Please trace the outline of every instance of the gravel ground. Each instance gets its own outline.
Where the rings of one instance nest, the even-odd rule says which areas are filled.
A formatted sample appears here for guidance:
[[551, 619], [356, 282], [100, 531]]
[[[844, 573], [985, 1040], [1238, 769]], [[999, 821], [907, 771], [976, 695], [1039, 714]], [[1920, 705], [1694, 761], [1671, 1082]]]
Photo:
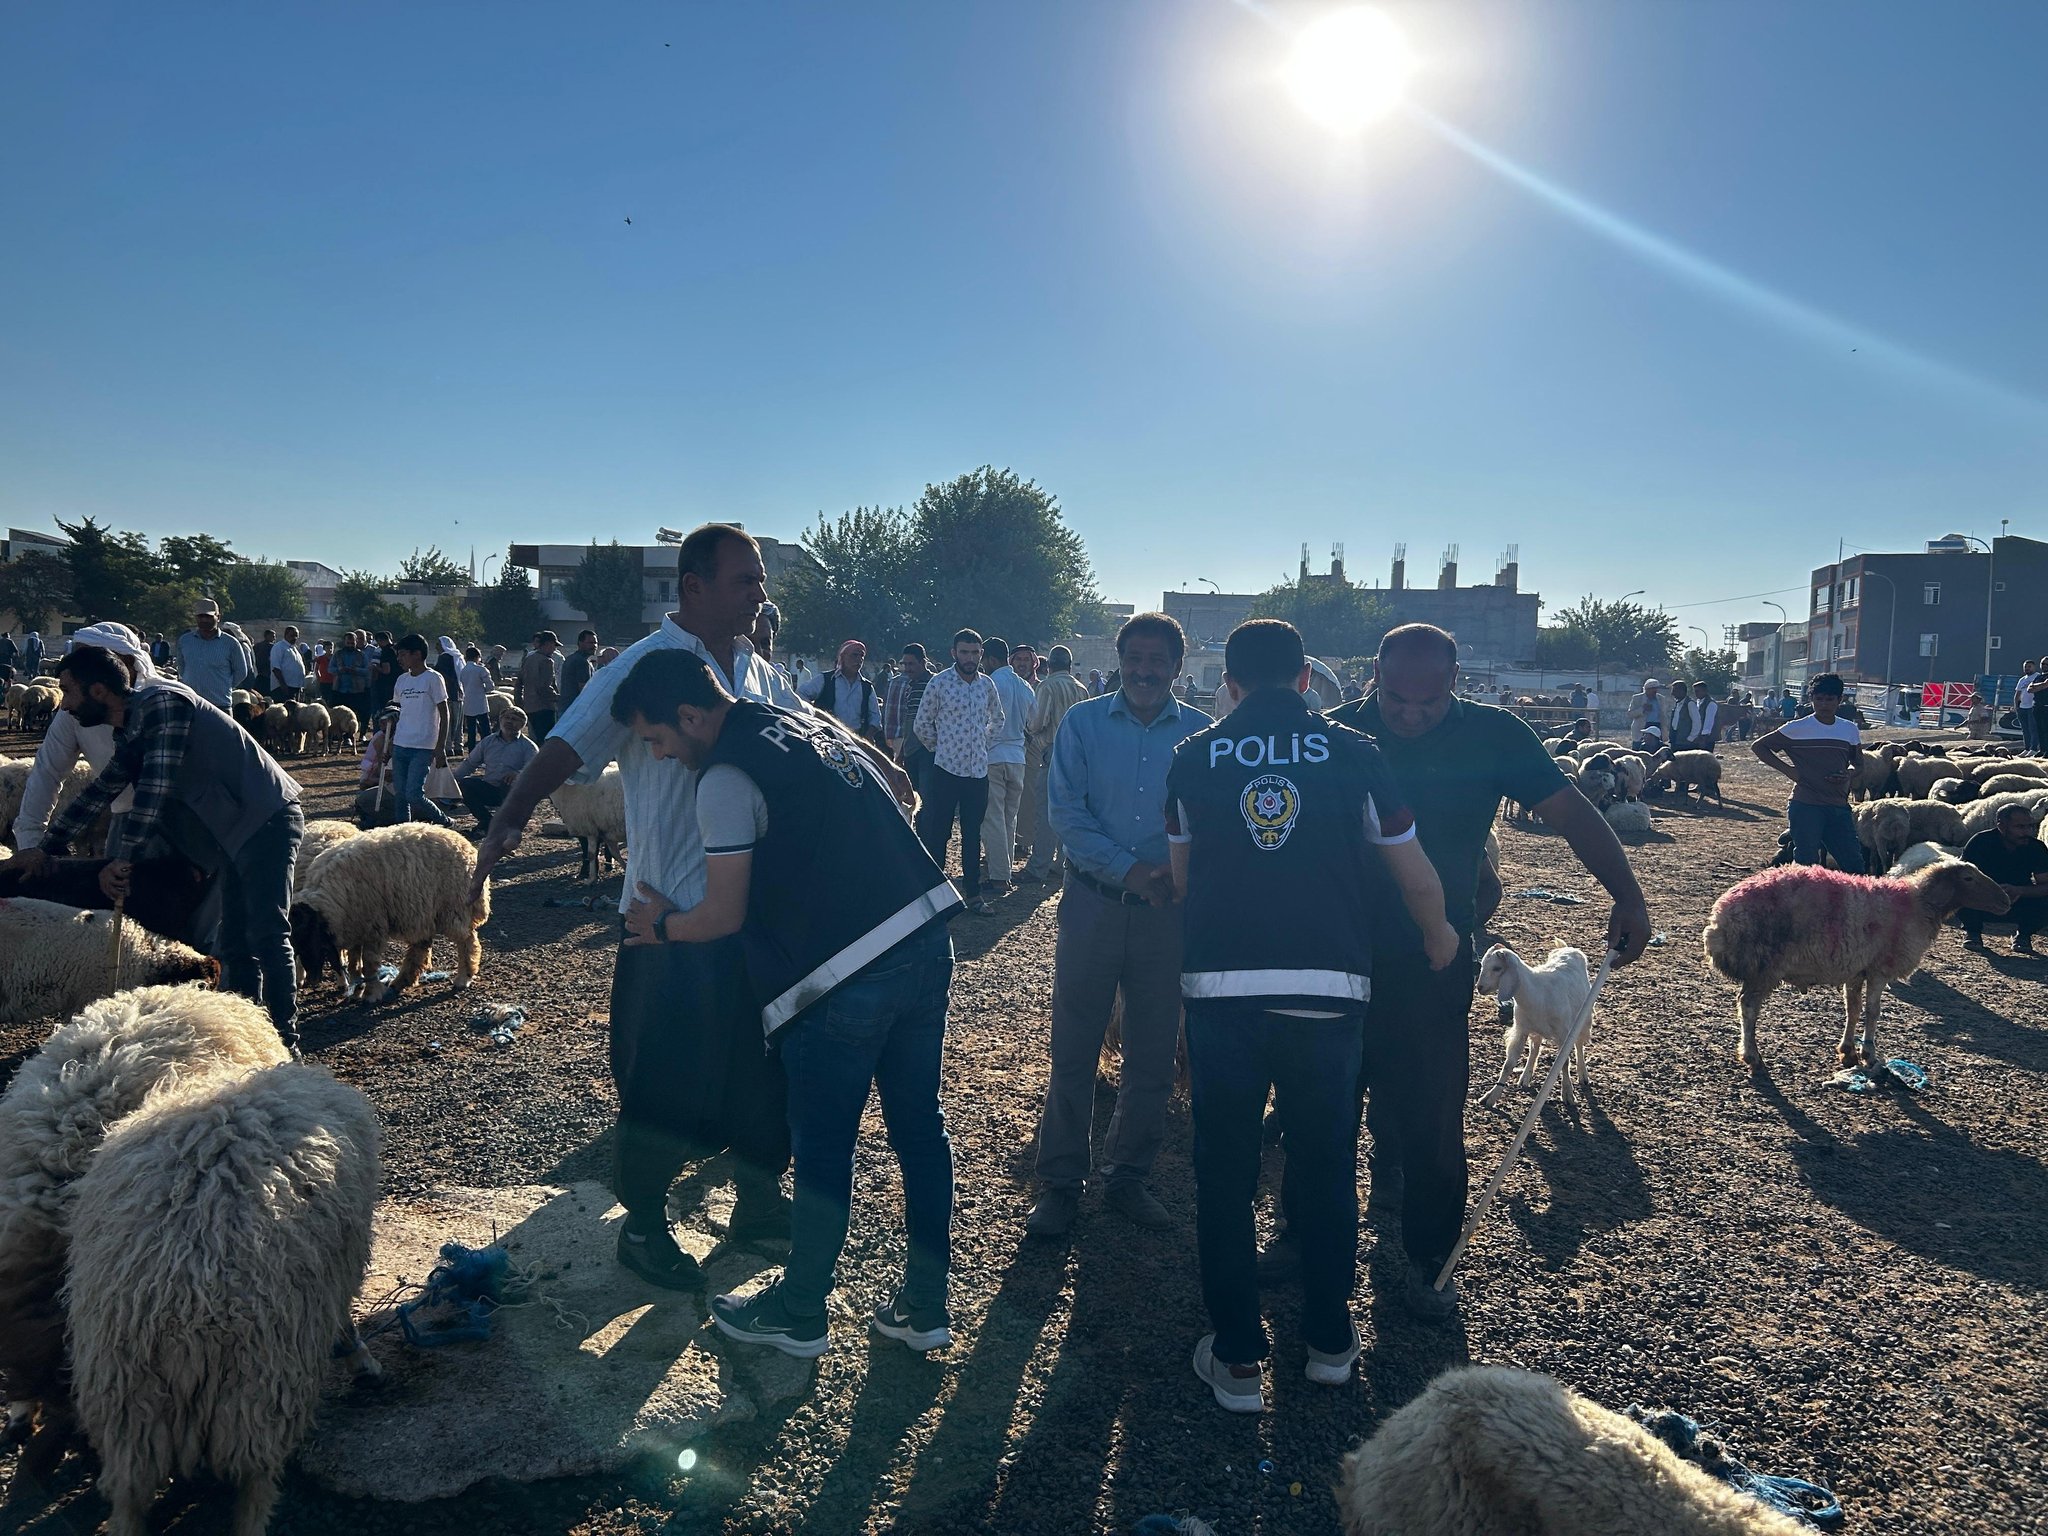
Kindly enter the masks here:
[[[1273, 1297], [1272, 1412], [1249, 1422], [1217, 1411], [1186, 1363], [1204, 1323], [1193, 1260], [1189, 1120], [1177, 1103], [1155, 1182], [1179, 1229], [1143, 1234], [1089, 1201], [1070, 1247], [1020, 1241], [1047, 1038], [1054, 900], [1016, 897], [996, 917], [960, 919], [947, 1103], [959, 1163], [954, 1348], [925, 1360], [866, 1340], [852, 1316], [885, 1294], [901, 1262], [896, 1176], [875, 1122], [862, 1150], [854, 1226], [840, 1277], [846, 1310], [808, 1398], [702, 1445], [696, 1469], [480, 1490], [440, 1505], [400, 1506], [339, 1501], [294, 1476], [273, 1529], [316, 1536], [742, 1531], [1123, 1532], [1152, 1511], [1199, 1514], [1224, 1535], [1334, 1531], [1331, 1487], [1344, 1451], [1445, 1367], [1471, 1360], [1546, 1370], [1606, 1404], [1670, 1404], [1717, 1425], [1752, 1465], [1833, 1485], [1858, 1532], [2048, 1532], [2042, 1508], [2048, 1181], [2043, 1165], [2048, 963], [1966, 953], [1952, 929], [1887, 1003], [1885, 1045], [1932, 1074], [1926, 1093], [1854, 1096], [1829, 1088], [1839, 1001], [1781, 993], [1761, 1025], [1767, 1072], [1753, 1081], [1734, 1063], [1734, 994], [1700, 960], [1699, 933], [1714, 897], [1770, 857], [1782, 794], [1739, 748], [1730, 751], [1726, 810], [1664, 812], [1637, 860], [1664, 943], [1609, 984], [1595, 1032], [1595, 1093], [1574, 1119], [1550, 1110], [1463, 1266], [1463, 1326], [1427, 1332], [1376, 1299], [1375, 1282], [1398, 1275], [1399, 1235], [1381, 1230], [1369, 1245], [1357, 1308], [1367, 1351], [1354, 1384], [1335, 1390], [1303, 1382], [1292, 1300]], [[460, 999], [430, 987], [392, 1008], [338, 1007], [331, 989], [307, 1000], [308, 1053], [372, 1095], [387, 1125], [386, 1184], [393, 1193], [444, 1183], [492, 1185], [606, 1176], [612, 1101], [603, 1045], [613, 919], [543, 901], [575, 894], [573, 846], [533, 838], [497, 884], [480, 986]], [[1497, 928], [1527, 955], [1567, 941], [1596, 952], [1605, 905], [1556, 836], [1503, 829], [1507, 887], [1542, 885], [1586, 898], [1579, 908], [1510, 896]], [[1526, 1098], [1466, 1117], [1477, 1186], [1505, 1148]], [[183, 1534], [226, 1530], [224, 1498], [182, 1492], [165, 1499], [157, 1528]], [[351, 768], [297, 762], [312, 815], [342, 811]], [[495, 1049], [473, 1023], [484, 1003], [521, 1002], [532, 1021], [510, 1049]], [[25, 1528], [90, 1532], [104, 1506], [78, 1490]], [[0, 1072], [10, 1072], [40, 1032], [0, 1032]], [[1491, 1030], [1475, 1031], [1475, 1078], [1497, 1067]]]

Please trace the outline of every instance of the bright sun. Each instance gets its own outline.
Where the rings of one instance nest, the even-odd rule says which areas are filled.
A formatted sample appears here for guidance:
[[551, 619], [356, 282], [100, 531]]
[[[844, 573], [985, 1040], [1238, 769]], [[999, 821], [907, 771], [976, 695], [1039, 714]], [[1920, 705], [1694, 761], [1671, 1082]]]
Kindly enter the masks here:
[[1415, 59], [1401, 30], [1389, 17], [1375, 9], [1360, 7], [1336, 11], [1309, 25], [1298, 35], [1283, 75], [1295, 102], [1311, 117], [1333, 132], [1351, 135], [1398, 107], [1415, 67]]

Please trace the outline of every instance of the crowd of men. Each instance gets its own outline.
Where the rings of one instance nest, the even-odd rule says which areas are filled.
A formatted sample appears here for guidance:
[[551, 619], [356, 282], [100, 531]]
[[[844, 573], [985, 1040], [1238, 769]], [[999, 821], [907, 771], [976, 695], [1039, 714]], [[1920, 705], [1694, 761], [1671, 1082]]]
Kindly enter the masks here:
[[[879, 684], [851, 639], [827, 674], [794, 680], [772, 658], [776, 626], [759, 546], [740, 528], [713, 523], [682, 540], [676, 610], [614, 657], [586, 629], [566, 658], [551, 632], [537, 635], [494, 726], [471, 688], [499, 682], [496, 656], [415, 635], [346, 635], [320, 667], [288, 627], [269, 650], [272, 694], [315, 687], [365, 699], [406, 815], [461, 738], [461, 798], [477, 819], [477, 887], [513, 852], [543, 798], [618, 765], [630, 856], [609, 1005], [620, 1264], [659, 1288], [699, 1290], [706, 1277], [670, 1227], [667, 1195], [685, 1164], [730, 1150], [736, 1198], [727, 1239], [790, 1245], [781, 1276], [750, 1294], [714, 1298], [713, 1321], [729, 1338], [810, 1358], [830, 1347], [826, 1305], [850, 1221], [855, 1144], [869, 1095], [878, 1094], [903, 1183], [907, 1247], [901, 1284], [873, 1307], [872, 1328], [919, 1351], [949, 1343], [953, 1158], [940, 1101], [955, 919], [1032, 884], [1059, 884], [1049, 1060], [1025, 1233], [1034, 1242], [1115, 1241], [1117, 1225], [1165, 1234], [1178, 1222], [1151, 1187], [1184, 1038], [1194, 1126], [1195, 1256], [1211, 1328], [1193, 1346], [1193, 1369], [1225, 1410], [1262, 1410], [1269, 1351], [1260, 1287], [1299, 1285], [1303, 1371], [1312, 1383], [1341, 1384], [1355, 1367], [1359, 1140], [1369, 1130], [1372, 1202], [1397, 1218], [1406, 1264], [1394, 1302], [1428, 1323], [1456, 1317], [1457, 1286], [1434, 1284], [1461, 1231], [1468, 1185], [1463, 1124], [1485, 843], [1503, 797], [1534, 809], [1613, 898], [1604, 940], [1621, 965], [1640, 956], [1651, 927], [1642, 892], [1612, 831], [1517, 714], [1460, 694], [1456, 641], [1420, 623], [1387, 634], [1363, 696], [1320, 710], [1301, 636], [1283, 621], [1249, 620], [1229, 637], [1215, 716], [1187, 697], [1185, 635], [1166, 614], [1136, 614], [1116, 634], [1117, 670], [1100, 691], [1074, 675], [1072, 654], [958, 630], [940, 670], [915, 643]], [[66, 723], [44, 745], [58, 776], [82, 754], [100, 772], [62, 813], [24, 807], [22, 858], [64, 853], [104, 809], [117, 812], [103, 887], [119, 896], [144, 851], [165, 846], [219, 879], [216, 943], [228, 985], [264, 1002], [288, 1042], [296, 1037], [288, 900], [302, 818], [297, 785], [233, 720], [223, 701], [254, 672], [246, 645], [207, 604], [176, 648], [182, 678], [167, 678], [140, 637], [114, 623], [80, 630], [57, 668]], [[1859, 742], [1835, 678], [1810, 689], [1812, 709], [1756, 742], [1758, 756], [1794, 781], [1790, 817], [1800, 856], [1856, 855], [1844, 788]], [[2048, 853], [2019, 814], [1967, 851], [2013, 889], [2048, 898]], [[1641, 721], [1673, 745], [1713, 746], [1725, 726], [1704, 690], [1666, 706], [1651, 683]], [[1253, 1218], [1269, 1107], [1285, 1156], [1278, 1231], [1261, 1253]], [[1098, 1062], [1114, 1018], [1123, 1066], [1101, 1154], [1090, 1146]]]

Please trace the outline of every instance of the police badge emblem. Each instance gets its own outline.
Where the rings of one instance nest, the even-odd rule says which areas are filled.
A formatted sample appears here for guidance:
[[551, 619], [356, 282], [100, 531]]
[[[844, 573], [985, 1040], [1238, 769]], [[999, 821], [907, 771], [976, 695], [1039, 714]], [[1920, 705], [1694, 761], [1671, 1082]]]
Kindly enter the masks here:
[[1299, 792], [1291, 781], [1279, 775], [1264, 775], [1252, 781], [1243, 792], [1240, 803], [1242, 814], [1257, 846], [1266, 851], [1276, 851], [1287, 839], [1298, 817], [1300, 807]]
[[824, 736], [818, 742], [818, 751], [825, 762], [853, 787], [860, 787], [863, 777], [862, 767], [855, 761], [852, 753], [838, 740]]

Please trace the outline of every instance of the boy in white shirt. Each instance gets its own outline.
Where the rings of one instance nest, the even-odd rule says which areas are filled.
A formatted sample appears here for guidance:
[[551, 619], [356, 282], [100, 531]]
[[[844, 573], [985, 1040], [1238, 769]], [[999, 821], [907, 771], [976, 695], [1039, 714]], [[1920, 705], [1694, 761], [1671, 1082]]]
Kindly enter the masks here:
[[424, 788], [429, 771], [447, 764], [442, 744], [447, 738], [450, 707], [446, 683], [440, 673], [427, 667], [428, 641], [415, 632], [400, 639], [394, 647], [402, 669], [393, 682], [392, 700], [399, 710], [399, 719], [392, 736], [393, 789], [398, 804], [405, 808], [406, 818], [447, 824], [447, 818], [425, 797]]
[[457, 672], [461, 695], [461, 710], [464, 726], [464, 750], [473, 750], [491, 730], [486, 697], [492, 687], [489, 671], [482, 663], [482, 654], [479, 646], [471, 645], [464, 650], [465, 659]]

